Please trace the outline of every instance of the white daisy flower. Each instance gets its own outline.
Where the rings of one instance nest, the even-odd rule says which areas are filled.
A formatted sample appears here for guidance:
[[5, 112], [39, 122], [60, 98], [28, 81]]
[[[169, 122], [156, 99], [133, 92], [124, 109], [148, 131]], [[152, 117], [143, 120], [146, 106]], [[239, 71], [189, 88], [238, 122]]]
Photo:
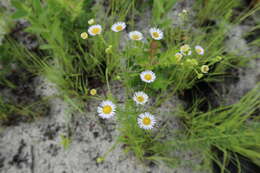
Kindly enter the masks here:
[[153, 128], [156, 122], [156, 121], [153, 115], [147, 112], [144, 113], [139, 115], [138, 119], [137, 120], [139, 127], [145, 129], [145, 130], [149, 130]]
[[180, 52], [184, 55], [191, 55], [192, 52], [190, 46], [187, 44], [184, 45], [180, 47]]
[[141, 80], [147, 83], [150, 83], [155, 81], [156, 77], [155, 73], [151, 71], [147, 70], [149, 71], [143, 71], [140, 75]]
[[116, 105], [112, 103], [112, 101], [107, 100], [105, 101], [104, 101], [98, 106], [97, 111], [100, 117], [104, 119], [108, 119], [114, 116], [115, 114]]
[[181, 53], [186, 52], [187, 52], [191, 49], [189, 45], [187, 44], [186, 44], [180, 47], [180, 49]]
[[148, 100], [148, 95], [146, 93], [139, 91], [141, 92], [135, 92], [133, 98], [133, 100], [137, 103], [135, 104], [139, 104], [144, 105]]
[[143, 39], [143, 34], [141, 32], [137, 31], [133, 31], [128, 34], [128, 35], [130, 39], [139, 41]]
[[204, 50], [201, 46], [197, 45], [196, 47], [195, 45], [195, 51], [198, 53], [196, 54], [203, 55], [204, 54]]
[[95, 36], [101, 34], [102, 30], [102, 29], [101, 25], [93, 25], [88, 28], [88, 32], [91, 36]]
[[152, 38], [156, 40], [161, 40], [163, 37], [164, 36], [163, 33], [160, 29], [156, 28], [151, 28], [149, 31]]
[[126, 28], [126, 24], [123, 22], [118, 22], [116, 23], [111, 26], [111, 30], [115, 32], [119, 32], [125, 29]]

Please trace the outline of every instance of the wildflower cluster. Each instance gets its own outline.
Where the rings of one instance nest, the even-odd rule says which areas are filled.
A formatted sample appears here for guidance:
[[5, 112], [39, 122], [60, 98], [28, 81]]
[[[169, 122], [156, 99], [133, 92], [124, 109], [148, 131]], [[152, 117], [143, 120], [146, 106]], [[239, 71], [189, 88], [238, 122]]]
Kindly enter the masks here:
[[[152, 129], [154, 126], [156, 122], [156, 121], [153, 115], [148, 112], [146, 112], [139, 115], [137, 120], [139, 127], [144, 129], [147, 130]], [[151, 83], [155, 81], [156, 77], [155, 73], [149, 70], [148, 70], [140, 73], [140, 77], [142, 81], [147, 83]], [[137, 104], [143, 105], [147, 102], [149, 97], [148, 96], [146, 93], [142, 92], [138, 91], [140, 92], [135, 92], [133, 99], [136, 103]]]
[[[184, 56], [188, 56], [192, 55], [192, 48], [187, 44], [184, 45], [180, 47], [180, 51], [175, 54], [175, 59], [177, 63], [181, 62]], [[208, 73], [209, 69], [209, 66], [204, 64], [200, 67], [200, 71], [199, 73], [196, 69], [195, 72], [197, 73], [197, 77], [199, 80], [202, 76], [203, 78], [203, 73]], [[185, 62], [187, 64], [191, 67], [195, 67], [199, 65], [198, 61], [196, 59], [192, 58], [190, 59], [186, 59]], [[194, 48], [195, 51], [197, 55], [201, 56], [204, 55], [205, 51], [202, 46], [198, 45], [197, 44]], [[183, 63], [180, 64], [183, 65]], [[218, 59], [220, 59], [219, 57]]]
[[[195, 52], [196, 56], [203, 58], [205, 51], [203, 47], [199, 45], [192, 47], [187, 44], [185, 44], [180, 47], [178, 51], [174, 56], [176, 63], [182, 65], [188, 65], [184, 68], [193, 68], [197, 75], [198, 79], [202, 78], [210, 69], [208, 64], [202, 64], [199, 68], [198, 66], [200, 65], [197, 59], [193, 58], [183, 58], [193, 55], [193, 52]], [[114, 116], [116, 111], [116, 106], [113, 102], [109, 100], [105, 100], [98, 106], [97, 110], [98, 114], [101, 118], [108, 119]], [[140, 128], [147, 129], [152, 129], [156, 121], [153, 115], [148, 112], [144, 112], [138, 116], [137, 122]], [[88, 39], [88, 34], [91, 36], [96, 36], [101, 34], [103, 30], [101, 25], [94, 23], [96, 22], [92, 19], [88, 21], [89, 27], [86, 32], [81, 33], [81, 39]], [[133, 94], [133, 101], [138, 105], [144, 105], [149, 101], [149, 96], [143, 91], [138, 91]], [[140, 73], [140, 77], [142, 81], [149, 84], [155, 81], [156, 77], [155, 73], [150, 70], [146, 70]], [[149, 34], [153, 40], [160, 40], [164, 38], [164, 33], [159, 29], [154, 27], [149, 29]], [[110, 27], [111, 31], [117, 33], [121, 32], [126, 29], [127, 26], [125, 22], [116, 22]], [[144, 35], [139, 31], [132, 31], [128, 33], [129, 39], [135, 41], [140, 41], [144, 39]], [[109, 44], [105, 50], [105, 54], [111, 54], [113, 46]], [[90, 94], [95, 96], [96, 92], [92, 90]]]
[[[109, 100], [106, 100], [101, 102], [97, 109], [98, 114], [101, 118], [106, 119], [112, 118], [115, 114], [116, 110], [116, 106], [113, 102]], [[147, 129], [151, 129], [153, 128], [156, 121], [155, 120], [154, 116], [148, 112], [144, 112], [139, 115], [137, 119], [137, 124], [138, 124], [140, 128]], [[89, 35], [92, 36], [96, 36], [101, 34], [102, 32], [102, 26], [98, 24], [95, 24], [95, 23], [94, 19], [92, 19], [88, 21], [89, 27], [87, 31], [88, 32], [84, 32], [80, 35], [82, 39], [87, 39]], [[146, 93], [142, 91], [139, 91], [134, 93], [133, 98], [134, 102], [138, 105], [143, 105], [147, 103], [149, 98], [149, 97]], [[155, 81], [156, 77], [155, 73], [149, 70], [147, 70], [140, 73], [140, 77], [142, 81], [147, 83], [151, 83]], [[155, 40], [159, 40], [163, 39], [164, 35], [162, 31], [160, 29], [156, 28], [151, 28], [149, 31], [150, 36]], [[123, 31], [127, 27], [126, 23], [122, 22], [116, 22], [110, 28], [112, 31], [117, 33]], [[142, 33], [138, 31], [132, 31], [128, 33], [128, 36], [131, 40], [138, 41], [142, 40], [144, 37]], [[112, 52], [112, 45], [110, 45], [105, 49], [105, 53], [108, 54]], [[97, 90], [93, 89], [89, 91], [91, 95], [95, 95]]]
[[[99, 116], [104, 119], [108, 119], [114, 116], [115, 114], [116, 109], [116, 105], [111, 101], [109, 100], [105, 100], [107, 101], [102, 101], [102, 103], [98, 106], [97, 111]], [[156, 122], [156, 121], [153, 115], [148, 112], [146, 112], [140, 114], [137, 119], [137, 122], [140, 128], [142, 128], [146, 130], [148, 129], [152, 129], [154, 126]], [[139, 92], [135, 92], [133, 98], [134, 102], [138, 105], [143, 105], [148, 102], [149, 97], [146, 93], [142, 91], [137, 91]], [[154, 81], [155, 81], [156, 77], [155, 73], [151, 71], [142, 71], [144, 72], [140, 73], [140, 77], [143, 82], [150, 83]]]
[[[88, 34], [92, 36], [100, 35], [102, 32], [102, 26], [98, 24], [95, 24], [95, 23], [94, 19], [92, 19], [88, 21], [88, 23], [90, 26], [88, 29], [88, 33], [86, 32], [81, 33], [81, 37], [82, 39], [86, 39], [88, 38]], [[150, 28], [149, 32], [151, 37], [155, 40], [159, 40], [163, 39], [164, 35], [162, 31], [160, 29], [153, 27], [154, 28]], [[125, 22], [116, 22], [111, 26], [111, 30], [114, 32], [118, 32], [123, 31], [126, 27], [127, 26]], [[128, 37], [132, 40], [139, 41], [143, 39], [144, 37], [142, 33], [138, 31], [132, 31], [128, 33]]]

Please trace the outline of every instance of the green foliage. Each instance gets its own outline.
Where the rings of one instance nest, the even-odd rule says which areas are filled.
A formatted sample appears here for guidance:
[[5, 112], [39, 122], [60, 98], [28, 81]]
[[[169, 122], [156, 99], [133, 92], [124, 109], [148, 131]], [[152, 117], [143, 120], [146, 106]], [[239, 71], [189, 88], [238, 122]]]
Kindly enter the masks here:
[[159, 23], [164, 16], [165, 18], [165, 16], [169, 10], [171, 10], [174, 5], [179, 1], [177, 0], [153, 0], [153, 6], [152, 10], [153, 20], [155, 24], [159, 24]]
[[[258, 165], [260, 165], [260, 161], [259, 146], [260, 141], [259, 130], [260, 132], [259, 116], [257, 111], [260, 107], [260, 93], [259, 95], [260, 84], [258, 84], [253, 90], [249, 92], [237, 103], [233, 105], [227, 106], [223, 106], [205, 113], [201, 113], [196, 110], [191, 110], [190, 114], [189, 112], [184, 112], [180, 115], [184, 120], [187, 131], [188, 139], [183, 142], [179, 143], [183, 145], [186, 144], [189, 146], [197, 147], [205, 151], [203, 154], [204, 155], [204, 159], [210, 161], [208, 158], [215, 160], [218, 165], [224, 169], [228, 162], [237, 159], [231, 156], [231, 152], [237, 153], [242, 155], [250, 159]], [[221, 151], [225, 153], [222, 160], [226, 161], [222, 163], [210, 148], [214, 147]]]
[[[194, 9], [196, 13], [195, 19], [188, 11], [182, 11], [177, 19], [181, 21], [178, 25], [166, 15], [178, 1], [174, 0], [154, 0], [149, 2], [133, 0], [118, 1], [114, 0], [106, 1], [107, 6], [103, 6], [102, 1], [94, 3], [94, 0], [13, 0], [13, 6], [17, 9], [13, 15], [14, 19], [25, 19], [31, 24], [24, 30], [37, 37], [39, 47], [32, 51], [8, 37], [4, 44], [0, 48], [0, 64], [4, 64], [4, 70], [0, 71], [1, 84], [7, 85], [5, 78], [11, 71], [11, 65], [13, 61], [18, 62], [31, 73], [42, 76], [56, 85], [59, 92], [58, 96], [71, 105], [70, 109], [76, 110], [80, 112], [84, 110], [85, 99], [93, 98], [86, 94], [93, 85], [90, 81], [96, 81], [107, 85], [107, 98], [96, 97], [97, 100], [114, 98], [111, 93], [110, 81], [119, 80], [126, 89], [126, 100], [117, 110], [117, 120], [120, 132], [117, 143], [122, 143], [125, 152], [133, 152], [136, 157], [143, 161], [165, 162], [170, 166], [175, 166], [182, 163], [182, 158], [173, 152], [177, 150], [195, 148], [202, 153], [204, 166], [210, 168], [212, 159], [220, 166], [223, 173], [229, 161], [237, 161], [236, 153], [243, 155], [259, 165], [259, 126], [258, 119], [253, 117], [260, 104], [259, 85], [234, 105], [224, 106], [205, 112], [198, 111], [196, 103], [190, 110], [181, 110], [178, 114], [183, 123], [183, 128], [177, 136], [169, 128], [169, 123], [164, 125], [155, 131], [145, 131], [137, 126], [137, 118], [140, 113], [147, 112], [155, 112], [159, 105], [172, 98], [174, 94], [180, 93], [184, 90], [193, 88], [198, 82], [219, 82], [228, 74], [228, 69], [243, 67], [252, 57], [230, 53], [226, 50], [225, 41], [229, 30], [227, 26], [241, 22], [256, 11], [259, 7], [250, 10], [235, 18], [232, 10], [240, 4], [235, 0], [200, 0], [195, 2]], [[144, 31], [144, 41], [135, 41], [128, 39], [125, 32], [114, 32], [110, 30], [112, 24], [118, 21], [126, 22], [128, 32], [140, 27], [135, 24], [138, 16], [142, 16], [143, 10], [152, 7], [152, 22], [150, 27], [156, 26], [164, 32], [164, 38], [158, 41], [151, 38], [148, 31]], [[14, 106], [0, 98], [0, 118], [5, 119], [10, 115], [18, 112], [22, 115], [33, 115], [33, 109], [21, 108], [20, 105]], [[152, 100], [152, 107], [138, 107], [133, 103], [132, 98], [134, 91], [145, 91]], [[95, 20], [95, 24], [100, 24], [102, 28], [102, 34], [82, 39], [79, 34], [87, 31], [87, 21], [92, 18]], [[140, 72], [151, 69], [156, 75], [156, 81], [145, 85], [140, 79]], [[66, 150], [72, 141], [69, 137], [61, 136], [61, 144]], [[189, 50], [183, 52], [182, 58], [178, 58], [175, 53], [180, 53], [182, 45], [189, 45]], [[196, 44], [202, 46], [206, 52], [200, 56], [195, 49]], [[212, 150], [216, 149], [224, 153], [221, 161]], [[201, 70], [204, 64], [209, 67], [209, 72]], [[100, 157], [97, 161], [99, 163], [105, 160], [106, 153], [104, 157]], [[251, 44], [256, 46], [260, 39], [256, 39]], [[259, 29], [258, 25], [251, 31]]]
[[228, 20], [231, 15], [232, 15], [234, 8], [238, 7], [240, 4], [241, 3], [237, 0], [198, 0], [194, 5], [195, 10], [199, 10], [198, 11], [196, 19], [198, 20], [198, 24], [201, 25], [205, 24], [207, 21], [212, 20]]
[[32, 121], [30, 120], [35, 119], [38, 117], [43, 116], [46, 112], [45, 108], [47, 108], [46, 101], [47, 103], [47, 99], [44, 100], [44, 99], [37, 101], [36, 101], [33, 103], [17, 103], [14, 101], [5, 99], [4, 97], [0, 95], [0, 124], [9, 124], [16, 123], [11, 121], [13, 121], [16, 119], [24, 119], [27, 121]]
[[64, 149], [67, 150], [69, 147], [71, 143], [71, 139], [65, 136], [61, 135], [60, 138], [61, 136], [61, 142], [60, 142]]

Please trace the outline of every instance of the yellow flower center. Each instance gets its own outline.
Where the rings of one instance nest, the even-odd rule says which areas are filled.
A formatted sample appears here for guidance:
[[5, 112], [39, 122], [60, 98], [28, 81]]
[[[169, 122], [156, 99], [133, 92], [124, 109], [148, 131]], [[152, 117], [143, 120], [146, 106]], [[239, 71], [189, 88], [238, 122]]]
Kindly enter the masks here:
[[140, 36], [136, 34], [134, 34], [133, 36], [132, 34], [132, 39], [135, 40], [139, 40], [140, 38]]
[[96, 27], [97, 28], [93, 28], [91, 32], [96, 35], [97, 34], [99, 34], [101, 30], [100, 28]]
[[146, 118], [143, 118], [143, 124], [146, 125], [150, 125], [151, 121], [152, 120], [148, 117], [144, 117]]
[[152, 75], [150, 74], [145, 74], [144, 77], [146, 80], [151, 80], [152, 79]]
[[121, 25], [117, 25], [119, 26], [116, 26], [116, 30], [119, 31], [123, 30], [123, 27]]
[[103, 107], [103, 113], [106, 114], [110, 114], [112, 111], [112, 107], [108, 105], [107, 105]]
[[152, 34], [154, 38], [158, 38], [159, 37], [159, 33], [157, 32], [153, 32]]
[[202, 51], [199, 47], [197, 50], [196, 48], [197, 53], [202, 53]]
[[138, 96], [137, 98], [138, 102], [143, 102], [144, 101], [144, 97], [142, 96]]

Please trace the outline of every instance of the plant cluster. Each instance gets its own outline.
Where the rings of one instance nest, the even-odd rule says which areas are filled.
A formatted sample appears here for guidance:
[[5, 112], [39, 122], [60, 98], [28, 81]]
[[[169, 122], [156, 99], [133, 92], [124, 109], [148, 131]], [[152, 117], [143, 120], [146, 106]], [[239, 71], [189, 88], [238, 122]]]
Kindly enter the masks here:
[[[256, 164], [260, 166], [259, 144], [260, 140], [258, 133], [260, 128], [257, 116], [260, 106], [259, 84], [235, 104], [211, 109], [206, 112], [199, 110], [199, 101], [195, 100], [191, 108], [185, 109], [181, 106], [177, 108], [172, 108], [173, 116], [179, 119], [182, 128], [176, 136], [174, 130], [169, 129], [168, 118], [161, 121], [160, 114], [156, 113], [156, 109], [175, 96], [195, 87], [200, 83], [207, 83], [220, 82], [229, 75], [228, 70], [243, 67], [250, 60], [254, 58], [235, 54], [228, 51], [225, 45], [225, 40], [229, 31], [229, 26], [238, 24], [258, 10], [260, 6], [257, 5], [235, 17], [233, 11], [241, 4], [234, 0], [204, 0], [196, 1], [191, 9], [184, 9], [175, 18], [181, 21], [177, 26], [167, 15], [178, 1], [159, 0], [147, 1], [126, 0], [118, 2], [114, 0], [107, 1], [107, 6], [93, 0], [13, 0], [12, 3], [16, 10], [12, 16], [15, 19], [25, 19], [30, 24], [25, 31], [36, 36], [39, 46], [34, 50], [30, 50], [10, 37], [4, 40], [4, 44], [0, 46], [0, 83], [11, 86], [6, 77], [12, 67], [13, 60], [20, 66], [33, 74], [42, 76], [55, 85], [59, 92], [57, 96], [71, 105], [71, 111], [84, 112], [84, 104], [95, 99], [101, 102], [97, 107], [97, 115], [105, 121], [115, 118], [118, 124], [119, 135], [115, 144], [121, 143], [126, 152], [131, 152], [142, 161], [164, 162], [170, 166], [178, 166], [183, 160], [172, 151], [192, 148], [201, 153], [203, 161], [202, 166], [208, 167], [212, 166], [212, 161], [218, 165], [222, 172], [225, 172], [228, 164], [233, 161], [239, 166], [239, 155], [249, 158]], [[121, 82], [126, 90], [124, 103], [118, 101], [112, 93], [112, 88], [110, 84], [115, 81]], [[23, 110], [7, 103], [0, 96], [0, 118], [5, 118], [16, 111]], [[142, 12], [151, 8], [151, 23], [143, 29], [139, 26], [138, 17], [142, 17]], [[63, 135], [61, 144], [67, 149], [72, 140]], [[105, 95], [100, 94], [99, 89], [105, 84], [107, 88]], [[99, 163], [105, 160], [106, 152], [103, 157], [96, 159]], [[256, 39], [251, 45], [256, 45], [260, 39]], [[224, 156], [220, 158], [216, 151], [221, 152]], [[21, 113], [31, 115], [31, 111]], [[191, 10], [195, 11], [197, 15], [191, 14]]]

